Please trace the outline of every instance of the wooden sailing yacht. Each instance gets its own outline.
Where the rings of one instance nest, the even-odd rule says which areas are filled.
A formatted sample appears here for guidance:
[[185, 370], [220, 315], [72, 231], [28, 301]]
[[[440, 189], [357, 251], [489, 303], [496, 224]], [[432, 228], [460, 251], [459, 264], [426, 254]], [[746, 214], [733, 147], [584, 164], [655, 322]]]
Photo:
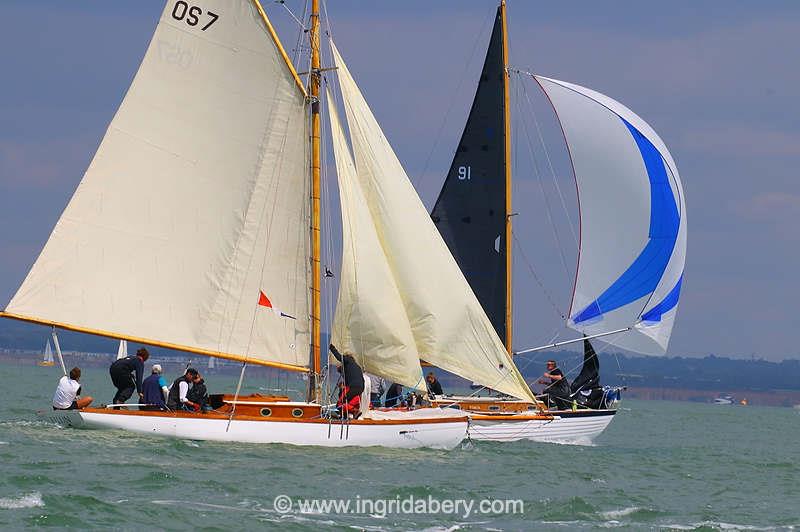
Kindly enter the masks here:
[[[615, 346], [646, 354], [662, 354], [667, 348], [679, 297], [686, 251], [686, 216], [682, 186], [675, 163], [662, 140], [647, 123], [623, 105], [589, 88], [528, 73], [515, 73], [538, 85], [551, 103], [564, 135], [578, 189], [580, 217], [579, 261], [567, 324], [585, 337], [518, 352], [526, 352], [584, 341], [585, 361], [598, 361], [589, 340], [598, 336]], [[499, 6], [476, 94], [451, 166], [431, 216], [510, 354], [513, 350], [511, 144], [509, 85], [512, 73], [508, 61], [505, 1]], [[471, 436], [476, 439], [527, 438], [537, 440], [582, 441], [591, 440], [609, 424], [616, 410], [612, 408], [580, 408], [549, 412], [559, 419], [530, 431], [515, 430], [513, 420], [492, 421], [489, 414], [506, 415], [543, 407], [539, 403], [471, 397], [449, 397], [436, 402], [441, 405], [453, 405], [486, 415], [473, 418]]]
[[[180, 0], [168, 0], [139, 69], [94, 158], [44, 248], [2, 316], [67, 329], [242, 362], [272, 367], [308, 374], [308, 401], [294, 402], [285, 397], [213, 395], [211, 413], [145, 411], [99, 408], [55, 412], [59, 422], [79, 426], [115, 428], [156, 435], [209, 440], [330, 446], [363, 445], [452, 448], [466, 436], [467, 418], [455, 410], [422, 409], [412, 412], [368, 412], [360, 419], [336, 420], [327, 415], [320, 384], [326, 373], [320, 357], [320, 154], [321, 74], [318, 1], [313, 1], [308, 31], [312, 53], [308, 86], [301, 81], [258, 0], [206, 0], [202, 6]], [[413, 388], [424, 389], [420, 356], [519, 399], [534, 399], [430, 218], [335, 47], [331, 43], [348, 123], [352, 156], [333, 105], [329, 114], [340, 178], [344, 234], [343, 269], [332, 338], [343, 351], [352, 351], [364, 369]]]

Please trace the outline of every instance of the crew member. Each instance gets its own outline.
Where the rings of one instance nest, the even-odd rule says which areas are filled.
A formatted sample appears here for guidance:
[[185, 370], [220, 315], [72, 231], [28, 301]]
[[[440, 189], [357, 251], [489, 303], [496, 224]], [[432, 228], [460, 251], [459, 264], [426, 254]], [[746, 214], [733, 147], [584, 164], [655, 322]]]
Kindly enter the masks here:
[[190, 385], [200, 380], [200, 374], [195, 368], [188, 368], [185, 373], [176, 379], [170, 387], [166, 405], [169, 410], [176, 410], [181, 409], [191, 411], [199, 411], [201, 406], [187, 398], [190, 387]]
[[385, 407], [390, 408], [401, 405], [403, 398], [403, 385], [399, 383], [392, 383], [387, 392], [386, 391]]
[[81, 386], [79, 382], [81, 375], [81, 371], [77, 366], [70, 370], [68, 377], [67, 374], [60, 379], [52, 401], [53, 410], [69, 410], [82, 409], [90, 405], [93, 400], [92, 396], [82, 397], [78, 397], [81, 393]]
[[372, 374], [368, 374], [371, 383], [370, 398], [370, 404], [372, 408], [380, 408], [382, 405], [382, 398], [385, 391], [385, 380], [381, 377]]
[[[136, 354], [114, 361], [110, 367], [110, 374], [113, 385], [118, 389], [113, 399], [113, 404], [121, 404], [126, 402], [130, 398], [133, 393], [134, 389], [138, 392], [140, 403], [143, 399], [142, 385], [144, 369], [144, 362], [148, 360], [149, 356], [149, 352], [144, 348], [139, 348]], [[135, 379], [133, 375], [135, 372]]]
[[211, 408], [208, 405], [208, 394], [204, 379], [201, 377], [195, 381], [186, 396], [189, 402], [194, 403], [199, 405], [199, 410], [206, 410]]
[[434, 372], [429, 372], [426, 377], [427, 385], [429, 393], [435, 395], [443, 395], [443, 391], [442, 387], [440, 383], [436, 378]]
[[343, 417], [350, 415], [357, 417], [360, 411], [360, 396], [364, 390], [364, 378], [362, 369], [355, 360], [352, 355], [348, 354], [342, 355], [332, 343], [329, 347], [331, 352], [338, 362], [337, 368], [341, 375], [342, 381], [339, 398], [337, 405]]
[[548, 402], [550, 406], [555, 406], [564, 407], [566, 403], [560, 405], [558, 400], [567, 401], [571, 392], [569, 384], [562, 371], [557, 366], [555, 360], [548, 360], [546, 364], [546, 370], [542, 378], [538, 379], [538, 383], [546, 385], [543, 392], [547, 394]]
[[162, 375], [162, 367], [158, 364], [153, 364], [151, 375], [143, 381], [142, 387], [143, 391], [143, 402], [148, 405], [140, 408], [146, 410], [164, 410], [166, 407], [166, 401], [169, 391], [165, 380]]

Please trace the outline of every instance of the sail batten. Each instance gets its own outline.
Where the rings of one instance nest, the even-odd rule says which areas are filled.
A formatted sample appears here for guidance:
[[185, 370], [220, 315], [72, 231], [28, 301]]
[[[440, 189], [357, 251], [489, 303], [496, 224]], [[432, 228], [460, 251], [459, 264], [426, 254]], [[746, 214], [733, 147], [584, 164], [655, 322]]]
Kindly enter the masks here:
[[[306, 98], [269, 23], [256, 0], [207, 0], [195, 23], [182, 8], [185, 3], [168, 0], [140, 68], [80, 184], [38, 258], [6, 310], [8, 314], [72, 329], [232, 359], [293, 368], [308, 365], [310, 249], [308, 237], [310, 173]], [[294, 320], [258, 307], [259, 291], [263, 291]]]
[[332, 43], [332, 49], [350, 130], [357, 174], [381, 246], [398, 289], [413, 336], [419, 358], [458, 375], [521, 399], [534, 400], [533, 395], [511, 359], [503, 344], [441, 237], [336, 48]]

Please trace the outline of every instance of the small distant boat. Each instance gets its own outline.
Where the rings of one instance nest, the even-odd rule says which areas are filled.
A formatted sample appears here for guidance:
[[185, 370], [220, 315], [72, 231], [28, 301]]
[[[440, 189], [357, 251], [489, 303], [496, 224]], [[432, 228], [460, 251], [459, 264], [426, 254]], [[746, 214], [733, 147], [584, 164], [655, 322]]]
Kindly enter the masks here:
[[210, 370], [214, 370], [216, 367], [215, 358], [211, 357], [209, 357], [208, 361], [208, 365], [207, 369]]
[[51, 343], [48, 338], [44, 351], [43, 356], [43, 360], [37, 363], [40, 366], [47, 367], [55, 365]]
[[127, 341], [125, 340], [120, 340], [120, 341], [116, 358], [117, 360], [128, 357], [128, 350]]
[[742, 406], [747, 406], [748, 404], [748, 400], [745, 398], [744, 398], [740, 400], [739, 403]]
[[729, 405], [733, 404], [733, 397], [730, 395], [726, 395], [724, 396], [720, 396], [715, 398], [714, 400], [714, 404], [719, 405]]

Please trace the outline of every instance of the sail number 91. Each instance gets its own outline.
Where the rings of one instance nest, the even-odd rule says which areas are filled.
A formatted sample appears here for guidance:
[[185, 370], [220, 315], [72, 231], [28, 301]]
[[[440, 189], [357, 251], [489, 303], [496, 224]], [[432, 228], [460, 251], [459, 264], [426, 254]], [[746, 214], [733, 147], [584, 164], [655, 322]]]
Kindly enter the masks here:
[[[179, 21], [185, 20], [188, 25], [193, 26], [197, 26], [200, 22], [200, 18], [203, 14], [203, 8], [196, 6], [189, 6], [187, 2], [180, 0], [176, 2], [172, 12], [172, 18]], [[210, 19], [200, 30], [205, 31], [215, 23], [219, 17], [218, 15], [209, 11], [204, 12]]]
[[458, 179], [461, 180], [470, 180], [471, 178], [471, 167], [469, 166], [460, 166], [458, 169]]

